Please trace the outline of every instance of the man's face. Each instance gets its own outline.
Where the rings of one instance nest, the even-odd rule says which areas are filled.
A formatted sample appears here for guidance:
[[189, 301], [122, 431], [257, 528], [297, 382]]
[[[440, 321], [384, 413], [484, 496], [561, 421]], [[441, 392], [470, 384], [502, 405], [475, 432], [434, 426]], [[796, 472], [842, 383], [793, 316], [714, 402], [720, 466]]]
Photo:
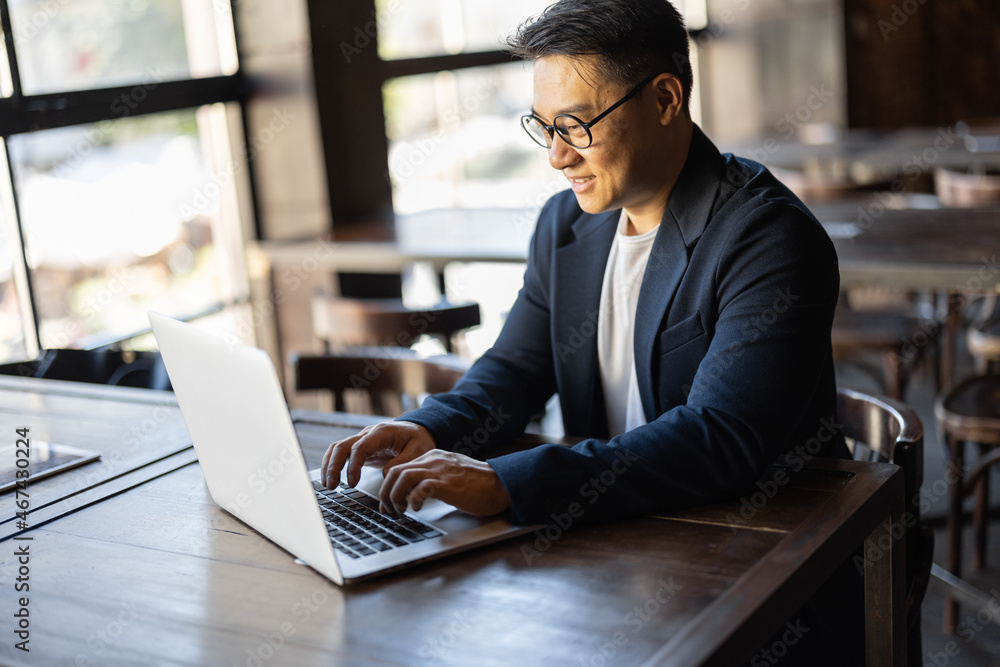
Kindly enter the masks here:
[[[623, 208], [629, 209], [646, 206], [662, 189], [656, 155], [659, 123], [651, 90], [647, 87], [637, 99], [633, 98], [592, 127], [593, 142], [589, 148], [581, 149], [571, 147], [557, 135], [553, 140], [548, 157], [553, 168], [561, 170], [568, 179], [582, 209], [590, 214]], [[548, 126], [556, 115], [568, 113], [587, 123], [627, 94], [628, 90], [605, 82], [592, 72], [586, 61], [575, 63], [565, 56], [548, 56], [534, 62], [534, 80], [533, 112]]]

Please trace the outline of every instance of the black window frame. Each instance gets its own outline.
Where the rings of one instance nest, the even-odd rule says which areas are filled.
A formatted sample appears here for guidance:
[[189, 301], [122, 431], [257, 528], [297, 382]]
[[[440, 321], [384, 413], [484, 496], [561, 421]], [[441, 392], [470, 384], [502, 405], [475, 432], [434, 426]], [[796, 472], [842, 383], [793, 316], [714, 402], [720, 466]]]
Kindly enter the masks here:
[[[9, 139], [13, 135], [144, 115], [193, 108], [218, 103], [238, 103], [243, 122], [245, 144], [246, 140], [246, 104], [250, 91], [240, 63], [237, 23], [238, 1], [231, 2], [238, 67], [236, 73], [203, 78], [156, 82], [154, 87], [139, 82], [128, 85], [29, 95], [23, 93], [21, 83], [8, 0], [0, 0], [0, 26], [11, 78], [12, 95], [0, 98], [0, 136], [3, 140], [6, 164], [10, 167], [5, 177], [10, 179], [11, 203], [23, 271], [15, 280], [23, 280], [28, 303], [20, 304], [21, 317], [29, 321], [24, 331], [34, 330], [34, 350], [41, 349], [40, 326], [36, 301], [27, 260], [25, 231], [21, 222], [17, 191], [10, 158]], [[251, 180], [251, 195], [257, 236], [260, 237], [256, 198]], [[137, 88], [142, 88], [143, 97], [140, 103], [128, 104], [130, 100], [136, 100]], [[123, 103], [129, 108], [126, 116], [117, 111]]]
[[358, 238], [391, 240], [394, 236], [391, 182], [389, 178], [388, 151], [382, 89], [387, 80], [399, 77], [502, 64], [512, 62], [511, 53], [501, 50], [387, 60], [379, 58], [375, 0], [307, 0], [313, 59], [313, 76], [326, 171], [334, 237], [349, 240]]

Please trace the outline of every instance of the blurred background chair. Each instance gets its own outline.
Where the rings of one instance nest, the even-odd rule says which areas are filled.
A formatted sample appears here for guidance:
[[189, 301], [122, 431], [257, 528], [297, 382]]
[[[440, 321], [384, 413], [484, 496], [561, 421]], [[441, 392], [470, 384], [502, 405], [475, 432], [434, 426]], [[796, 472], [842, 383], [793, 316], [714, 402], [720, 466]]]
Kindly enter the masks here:
[[935, 190], [943, 203], [947, 206], [955, 208], [973, 208], [1000, 203], [1000, 166], [978, 164], [969, 166], [966, 170], [951, 169], [944, 167], [937, 167], [934, 171]]
[[[975, 496], [973, 515], [974, 536], [973, 569], [982, 571], [986, 562], [987, 527], [989, 506], [989, 474], [992, 467], [1000, 463], [1000, 375], [973, 376], [939, 394], [935, 406], [935, 413], [949, 460], [950, 471], [958, 478], [950, 480], [950, 505], [948, 515], [948, 532], [947, 569], [957, 577], [961, 577], [962, 549], [962, 533], [964, 521], [964, 502], [967, 497]], [[954, 632], [958, 620], [959, 604], [955, 598], [947, 598], [944, 623], [946, 631]], [[967, 443], [971, 443], [978, 456], [968, 467], [969, 472], [963, 475]]]
[[338, 411], [395, 417], [417, 407], [427, 395], [446, 392], [456, 384], [468, 368], [467, 362], [453, 355], [422, 357], [412, 350], [396, 347], [372, 347], [320, 355], [301, 355], [293, 353], [290, 359], [294, 374], [294, 386], [297, 391], [320, 389], [332, 391], [334, 398], [334, 409]]
[[[889, 398], [902, 399], [910, 376], [916, 365], [935, 351], [940, 327], [935, 321], [913, 315], [911, 305], [905, 302], [873, 308], [855, 309], [844, 294], [841, 298], [835, 313], [831, 335], [834, 359], [851, 363], [863, 369], [880, 382]], [[879, 358], [878, 367], [874, 367], [866, 360], [866, 356]], [[939, 382], [936, 363], [931, 365], [935, 375], [935, 385]]]
[[69, 349], [44, 349], [35, 360], [0, 365], [0, 374], [132, 387], [167, 390], [171, 390], [171, 385], [159, 353], [150, 351], [115, 350], [101, 348], [91, 350]]
[[462, 335], [465, 330], [479, 325], [481, 321], [478, 303], [452, 304], [445, 301], [424, 309], [407, 308], [401, 299], [346, 299], [319, 293], [312, 297], [313, 330], [315, 334], [322, 342], [326, 351], [362, 346], [391, 346], [409, 348], [424, 335], [436, 337], [442, 344], [444, 351], [451, 353], [460, 348]]
[[843, 434], [849, 441], [855, 460], [893, 463], [901, 468], [904, 478], [904, 512], [910, 515], [906, 530], [906, 611], [909, 665], [922, 666], [921, 637], [921, 605], [927, 590], [933, 558], [933, 531], [921, 522], [919, 494], [924, 472], [923, 443], [923, 425], [917, 414], [909, 406], [890, 398], [870, 395], [844, 388], [838, 388], [837, 397], [838, 420], [843, 424]]
[[985, 375], [992, 372], [1000, 372], [1000, 313], [998, 309], [1000, 301], [994, 294], [980, 298], [978, 304], [978, 309], [969, 321], [966, 336], [966, 340], [969, 353], [973, 358], [977, 375]]

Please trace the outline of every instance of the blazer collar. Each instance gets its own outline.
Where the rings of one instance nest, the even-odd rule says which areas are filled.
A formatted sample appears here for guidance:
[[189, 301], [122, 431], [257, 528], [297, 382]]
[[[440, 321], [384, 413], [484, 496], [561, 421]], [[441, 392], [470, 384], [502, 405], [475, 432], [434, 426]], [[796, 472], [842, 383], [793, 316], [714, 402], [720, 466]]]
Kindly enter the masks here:
[[698, 240], [710, 220], [718, 198], [720, 184], [723, 174], [725, 159], [710, 139], [694, 124], [691, 142], [686, 161], [668, 200], [660, 226], [672, 225], [678, 230], [685, 246], [690, 247]]
[[720, 186], [725, 160], [711, 141], [695, 124], [687, 158], [669, 199], [647, 263], [637, 305], [634, 336], [634, 354], [638, 384], [647, 421], [655, 419], [658, 413], [653, 377], [655, 344], [660, 331], [669, 326], [668, 309], [686, 271], [691, 250], [704, 231], [716, 208], [720, 206]]
[[[617, 222], [621, 214], [621, 209], [595, 214], [583, 212], [571, 226], [572, 231], [577, 240], [582, 240], [591, 234], [600, 230], [606, 231], [609, 224], [617, 231]], [[610, 238], [613, 239], [613, 233]]]

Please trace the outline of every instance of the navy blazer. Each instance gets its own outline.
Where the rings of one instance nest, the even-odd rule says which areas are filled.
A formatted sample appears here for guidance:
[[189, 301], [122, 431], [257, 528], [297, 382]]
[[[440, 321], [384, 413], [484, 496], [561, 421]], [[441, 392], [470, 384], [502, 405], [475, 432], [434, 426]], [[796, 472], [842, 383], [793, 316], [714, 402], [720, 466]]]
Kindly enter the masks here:
[[791, 465], [800, 466], [813, 456], [847, 456], [835, 417], [835, 383], [829, 334], [840, 285], [837, 258], [830, 238], [805, 206], [760, 164], [720, 153], [696, 125], [689, 153], [662, 218], [643, 277], [636, 314], [634, 349], [637, 377], [647, 424], [610, 439], [598, 365], [597, 326], [602, 281], [620, 210], [593, 215], [581, 211], [571, 190], [553, 196], [542, 209], [531, 244], [524, 284], [494, 347], [479, 359], [452, 392], [430, 397], [421, 408], [399, 418], [426, 426], [440, 448], [488, 459], [494, 447], [519, 435], [554, 392], [558, 391], [566, 434], [590, 438], [572, 447], [545, 445], [488, 460], [512, 499], [512, 519], [522, 523], [547, 523], [564, 513], [587, 520], [661, 511], [736, 497], [748, 491], [780, 454], [786, 454]]

